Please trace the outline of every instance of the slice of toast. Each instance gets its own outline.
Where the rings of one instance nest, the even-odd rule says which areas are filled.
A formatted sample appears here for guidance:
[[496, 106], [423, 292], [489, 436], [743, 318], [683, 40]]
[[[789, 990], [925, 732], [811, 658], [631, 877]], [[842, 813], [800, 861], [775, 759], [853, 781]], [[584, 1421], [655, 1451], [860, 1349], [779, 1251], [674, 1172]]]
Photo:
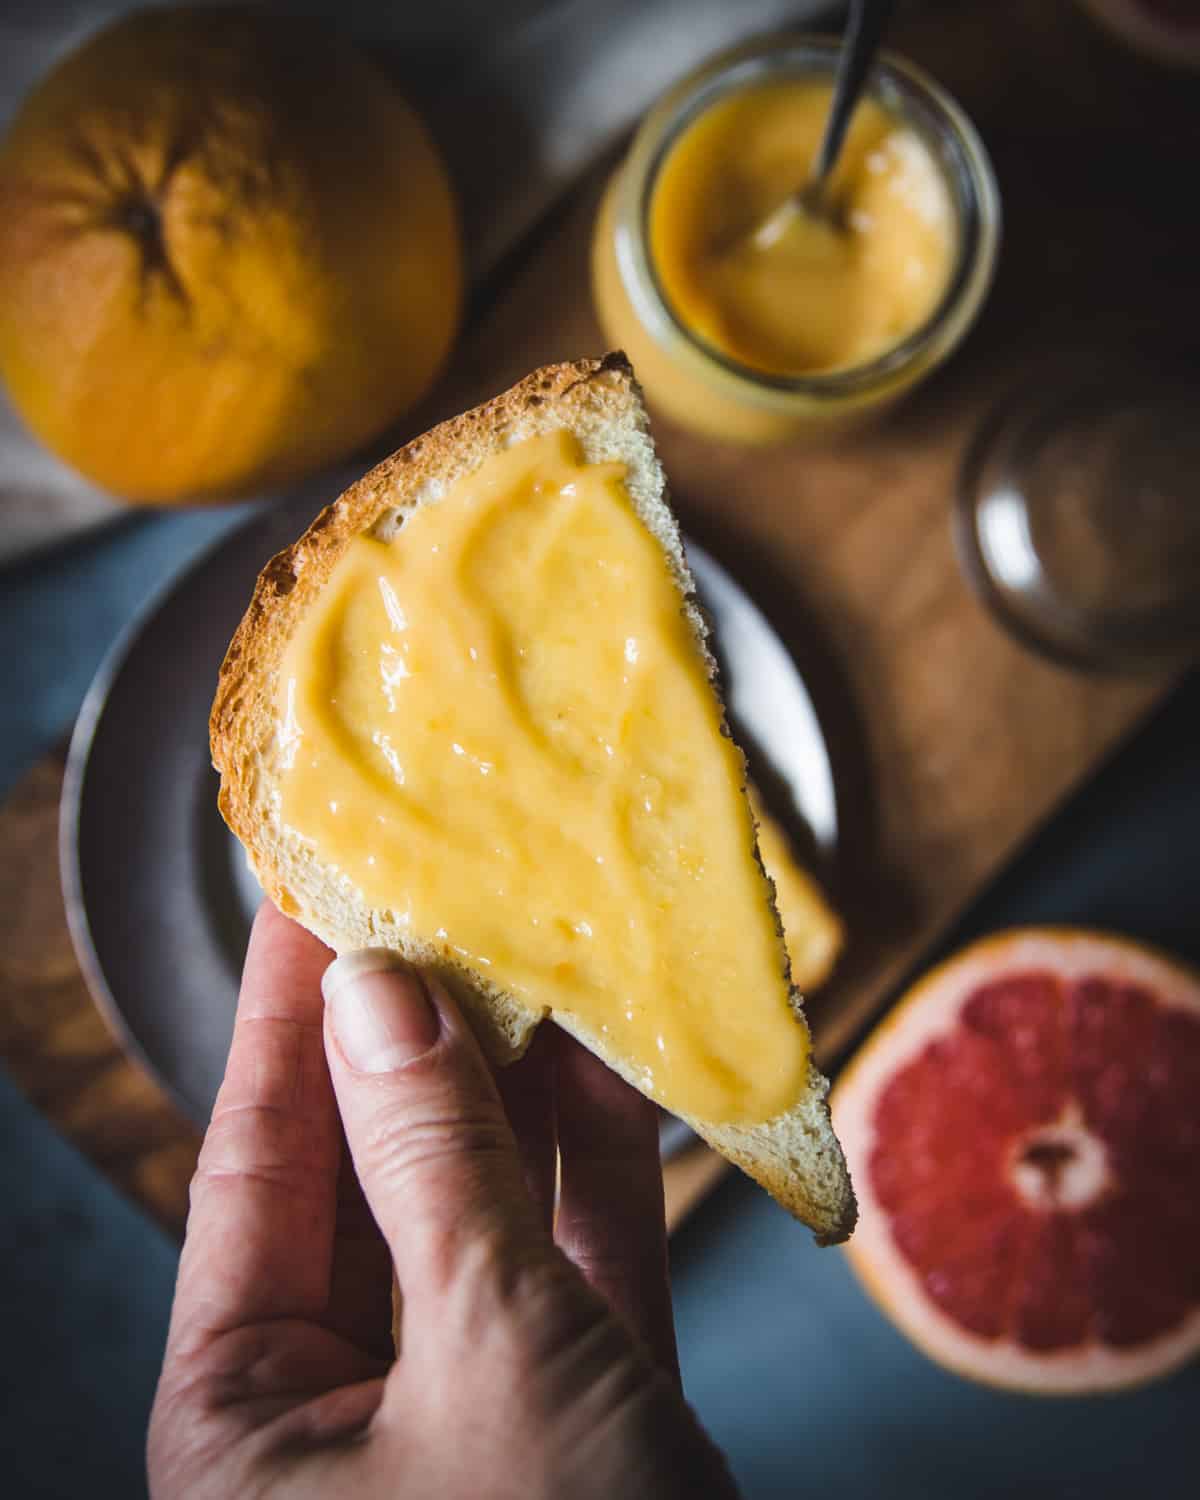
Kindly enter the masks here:
[[[499, 1065], [522, 1055], [547, 1008], [533, 1009], [472, 970], [448, 960], [444, 946], [401, 928], [389, 912], [374, 909], [280, 820], [278, 786], [280, 758], [275, 708], [279, 667], [289, 639], [352, 537], [366, 532], [386, 540], [396, 533], [408, 512], [436, 500], [454, 483], [512, 442], [565, 427], [580, 444], [587, 462], [617, 461], [625, 465], [625, 484], [639, 517], [662, 547], [700, 654], [716, 687], [716, 667], [638, 389], [623, 355], [546, 367], [480, 408], [443, 424], [382, 462], [320, 514], [299, 541], [267, 564], [223, 663], [211, 719], [212, 759], [221, 776], [220, 807], [264, 888], [278, 905], [338, 952], [385, 945], [437, 970], [467, 1011], [487, 1053]], [[845, 1239], [854, 1224], [855, 1204], [843, 1157], [829, 1121], [826, 1081], [809, 1061], [806, 1090], [787, 1113], [762, 1125], [734, 1125], [689, 1118], [686, 1122], [713, 1147], [746, 1171], [825, 1243]], [[574, 1018], [559, 1017], [580, 1040], [635, 1086], [639, 1079], [630, 1064]], [[805, 1026], [799, 993], [791, 990], [797, 1025]]]

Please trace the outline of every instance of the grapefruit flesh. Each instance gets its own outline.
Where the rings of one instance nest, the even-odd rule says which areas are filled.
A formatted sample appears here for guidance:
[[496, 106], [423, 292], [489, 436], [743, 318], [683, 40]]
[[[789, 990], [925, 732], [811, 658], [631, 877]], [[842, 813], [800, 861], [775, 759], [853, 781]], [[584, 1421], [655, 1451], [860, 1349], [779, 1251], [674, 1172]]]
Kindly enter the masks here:
[[865, 1282], [895, 1322], [935, 1359], [971, 1377], [1033, 1391], [1083, 1392], [1139, 1383], [1172, 1369], [1200, 1349], [1200, 979], [1172, 961], [1119, 938], [1081, 931], [1029, 930], [975, 944], [919, 984], [866, 1044], [833, 1093], [834, 1118], [860, 1198], [862, 1217], [847, 1254]]

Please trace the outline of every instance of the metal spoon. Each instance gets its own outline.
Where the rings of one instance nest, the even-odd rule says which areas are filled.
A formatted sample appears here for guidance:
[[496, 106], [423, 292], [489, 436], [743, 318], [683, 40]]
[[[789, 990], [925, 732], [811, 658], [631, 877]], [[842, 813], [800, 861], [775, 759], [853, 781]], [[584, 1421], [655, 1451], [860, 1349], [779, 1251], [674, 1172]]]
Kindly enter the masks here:
[[759, 250], [768, 248], [781, 238], [799, 215], [830, 221], [833, 217], [826, 196], [828, 180], [836, 164], [850, 122], [868, 76], [895, 0], [851, 0], [850, 14], [837, 68], [832, 101], [821, 141], [805, 185], [785, 199], [751, 235], [752, 242]]

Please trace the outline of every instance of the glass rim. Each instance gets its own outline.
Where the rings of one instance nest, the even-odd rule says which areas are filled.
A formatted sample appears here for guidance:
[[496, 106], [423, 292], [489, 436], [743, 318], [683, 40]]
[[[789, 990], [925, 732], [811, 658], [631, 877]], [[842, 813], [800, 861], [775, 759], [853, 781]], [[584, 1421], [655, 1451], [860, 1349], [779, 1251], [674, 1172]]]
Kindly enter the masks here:
[[946, 182], [955, 207], [958, 242], [955, 270], [935, 309], [916, 329], [868, 363], [822, 372], [783, 376], [760, 370], [725, 353], [689, 328], [674, 310], [659, 281], [649, 248], [648, 218], [653, 193], [664, 161], [685, 130], [706, 110], [749, 83], [773, 76], [830, 75], [842, 42], [838, 37], [805, 33], [784, 33], [743, 44], [716, 56], [681, 80], [651, 111], [637, 131], [621, 171], [616, 200], [615, 245], [618, 270], [636, 314], [652, 336], [678, 344], [683, 355], [710, 376], [715, 372], [742, 397], [773, 402], [790, 397], [841, 398], [865, 395], [922, 360], [934, 365], [954, 348], [968, 328], [993, 280], [1001, 227], [1000, 196], [991, 162], [974, 126], [954, 99], [917, 66], [891, 52], [880, 52], [866, 90], [894, 114], [920, 130]]
[[[1118, 673], [1159, 669], [1200, 660], [1200, 598], [1194, 592], [1166, 601], [1128, 603], [1124, 598], [1082, 603], [1063, 591], [1061, 571], [1046, 567], [1035, 513], [1055, 513], [1029, 484], [1041, 457], [1058, 437], [1107, 430], [1116, 418], [1131, 416], [1143, 434], [1194, 430], [1193, 416], [1199, 388], [1187, 346], [1180, 342], [1150, 359], [1142, 349], [1109, 349], [1100, 356], [1090, 347], [1061, 352], [1037, 364], [1036, 397], [1028, 384], [1015, 384], [994, 402], [977, 426], [959, 462], [952, 513], [955, 546], [962, 571], [975, 594], [1012, 637], [1048, 659], [1077, 670]], [[1005, 514], [1004, 548], [988, 524], [988, 511]], [[1002, 553], [1016, 550], [1017, 568]]]

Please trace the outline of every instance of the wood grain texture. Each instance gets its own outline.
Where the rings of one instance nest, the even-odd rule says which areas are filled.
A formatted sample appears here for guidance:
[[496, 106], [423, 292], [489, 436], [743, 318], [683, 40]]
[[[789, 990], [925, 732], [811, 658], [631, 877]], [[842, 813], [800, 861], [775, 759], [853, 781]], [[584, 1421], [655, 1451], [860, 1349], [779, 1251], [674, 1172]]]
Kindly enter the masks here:
[[28, 1097], [81, 1153], [173, 1235], [181, 1235], [187, 1211], [187, 1188], [195, 1167], [200, 1138], [149, 1078], [127, 1058], [92, 1001], [71, 947], [61, 892], [57, 856], [58, 810], [64, 759], [57, 754], [44, 760], [21, 782], [0, 810], [0, 1058]]
[[[816, 699], [837, 767], [844, 838], [831, 882], [850, 929], [849, 951], [832, 984], [810, 1004], [819, 1055], [827, 1062], [848, 1044], [927, 945], [1093, 765], [1124, 737], [1168, 686], [1165, 678], [1096, 678], [1065, 672], [1027, 653], [996, 628], [959, 577], [948, 517], [964, 443], [995, 398], [1015, 387], [1034, 388], [1066, 351], [1086, 361], [1168, 349], [1200, 330], [1197, 232], [1188, 191], [1200, 142], [1192, 77], [1166, 73], [1124, 52], [1071, 5], [942, 1], [903, 13], [890, 40], [952, 90], [977, 122], [998, 168], [1007, 224], [997, 286], [978, 328], [944, 371], [879, 424], [835, 445], [754, 455], [705, 443], [662, 421], [656, 431], [684, 524], [743, 579], [794, 650]], [[0, 947], [0, 1053], [33, 1099], [109, 1176], [168, 1225], [179, 1227], [196, 1138], [120, 1054], [88, 1002], [66, 939], [53, 855], [57, 768], [37, 770], [0, 815], [4, 900]], [[600, 172], [546, 230], [461, 346], [449, 376], [401, 438], [496, 392], [540, 363], [601, 352], [588, 294], [587, 252]]]

